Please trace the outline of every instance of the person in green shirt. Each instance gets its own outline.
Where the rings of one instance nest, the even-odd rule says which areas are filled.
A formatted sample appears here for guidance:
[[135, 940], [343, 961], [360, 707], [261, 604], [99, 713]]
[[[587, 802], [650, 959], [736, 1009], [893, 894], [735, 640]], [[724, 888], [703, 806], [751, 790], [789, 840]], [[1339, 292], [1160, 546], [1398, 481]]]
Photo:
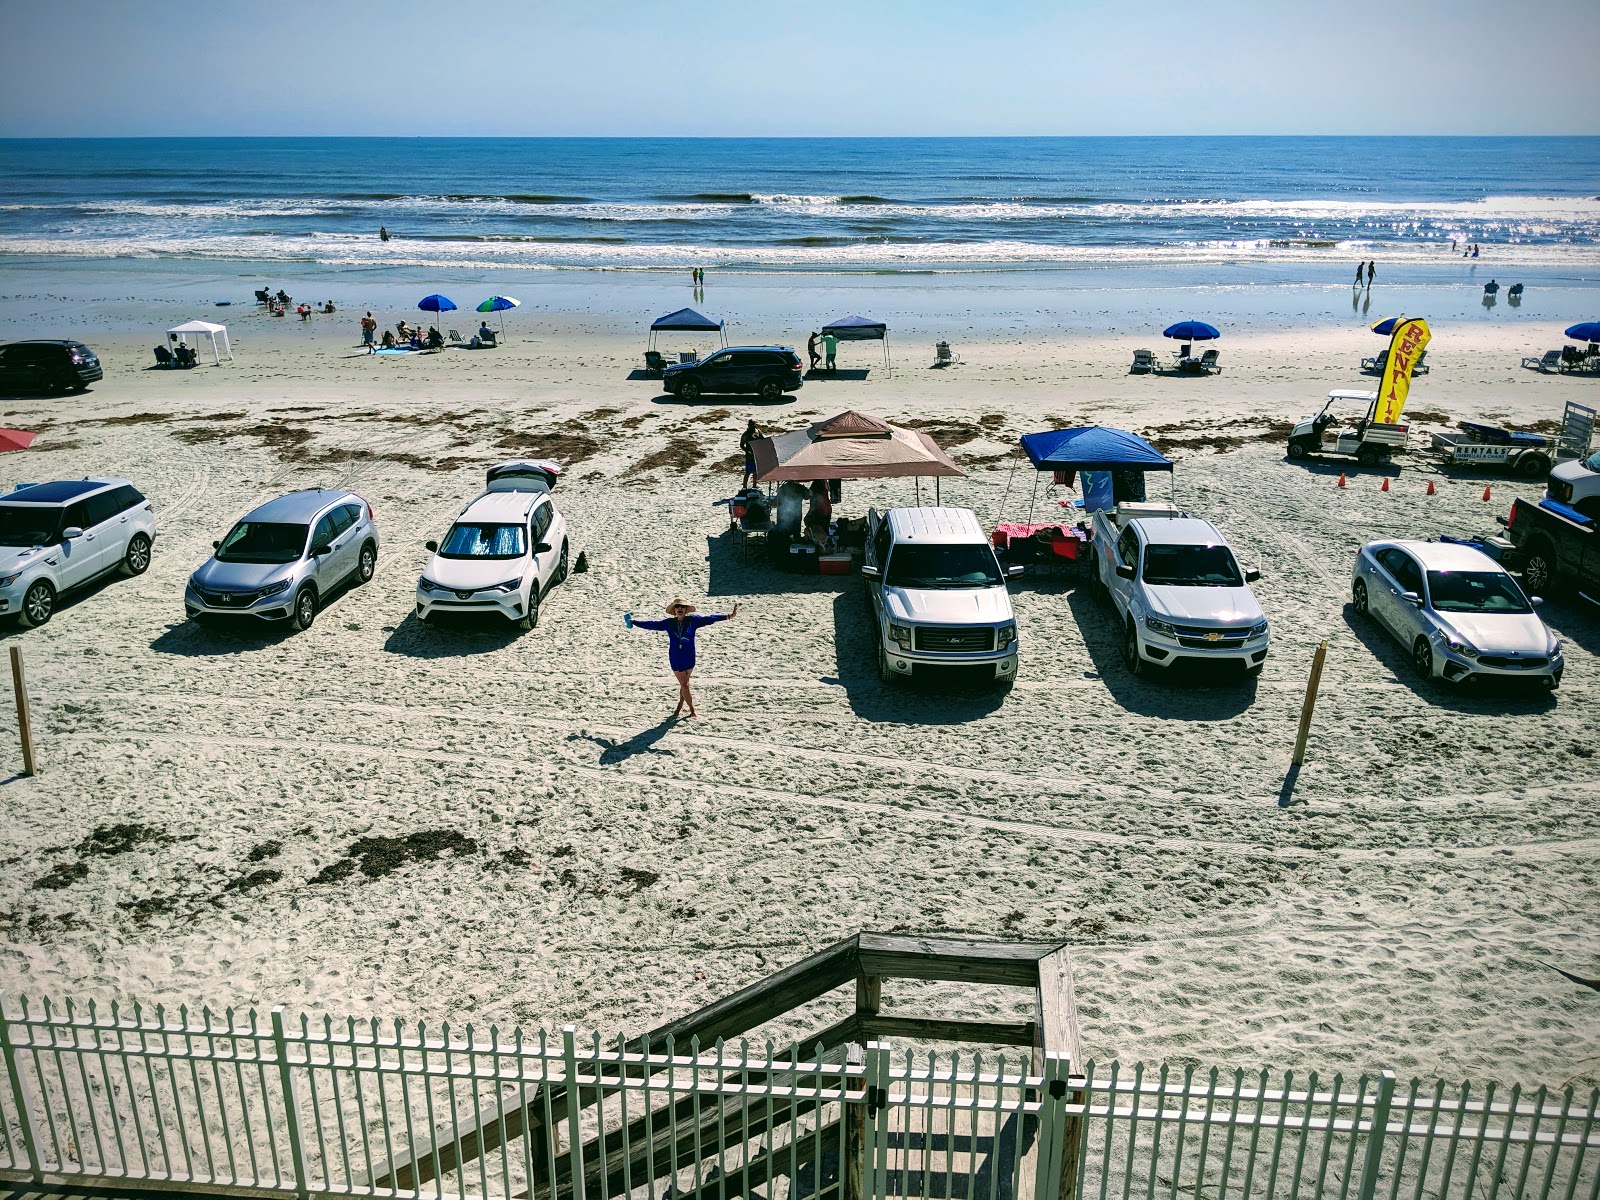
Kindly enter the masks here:
[[825, 367], [830, 372], [836, 370], [836, 355], [838, 343], [837, 337], [830, 332], [826, 332], [822, 338], [825, 357]]

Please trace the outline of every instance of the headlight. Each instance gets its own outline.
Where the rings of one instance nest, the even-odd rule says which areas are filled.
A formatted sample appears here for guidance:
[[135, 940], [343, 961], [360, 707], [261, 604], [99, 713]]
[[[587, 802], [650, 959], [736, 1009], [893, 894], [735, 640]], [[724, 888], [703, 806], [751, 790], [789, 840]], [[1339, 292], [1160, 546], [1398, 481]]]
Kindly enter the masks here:
[[1548, 651], [1548, 657], [1554, 658], [1560, 655], [1562, 648], [1562, 643], [1558, 638], [1550, 637], [1550, 647]]
[[484, 590], [492, 590], [504, 592], [511, 592], [519, 590], [523, 581], [521, 576], [493, 585], [492, 588]]
[[1480, 650], [1464, 640], [1446, 635], [1441, 635], [1447, 647], [1452, 651], [1465, 657], [1472, 658], [1478, 657]]
[[425, 592], [432, 592], [438, 590], [443, 590], [436, 583], [425, 576], [421, 576], [418, 581], [418, 589]]
[[20, 573], [8, 576], [0, 577], [0, 588], [9, 587], [20, 577]]
[[261, 589], [258, 594], [258, 598], [265, 598], [281, 594], [287, 591], [291, 586], [292, 580], [285, 579], [281, 581], [267, 586]]
[[999, 627], [998, 634], [997, 647], [1003, 650], [1017, 640], [1017, 629], [1014, 623]]
[[889, 637], [900, 646], [902, 650], [910, 650], [912, 643], [912, 636], [910, 627], [904, 625], [891, 623], [889, 627]]
[[1170, 623], [1147, 615], [1144, 619], [1144, 624], [1150, 631], [1170, 636], [1176, 636], [1175, 627]]
[[1249, 632], [1249, 637], [1253, 638], [1265, 635], [1268, 631], [1268, 621], [1264, 620], [1252, 626]]

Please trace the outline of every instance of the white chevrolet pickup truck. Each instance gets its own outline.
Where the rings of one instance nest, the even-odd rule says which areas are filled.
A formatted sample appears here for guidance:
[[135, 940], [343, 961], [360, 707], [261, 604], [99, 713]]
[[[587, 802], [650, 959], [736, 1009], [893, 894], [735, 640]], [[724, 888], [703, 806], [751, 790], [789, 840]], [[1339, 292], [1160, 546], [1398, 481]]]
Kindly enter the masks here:
[[1252, 674], [1260, 671], [1269, 650], [1269, 625], [1249, 584], [1261, 576], [1257, 569], [1242, 570], [1225, 538], [1211, 523], [1164, 504], [1127, 503], [1094, 515], [1095, 581], [1108, 592], [1122, 627], [1124, 661], [1131, 674], [1142, 675], [1155, 666], [1171, 666], [1181, 659], [1235, 662]]
[[1002, 568], [974, 512], [957, 508], [903, 508], [869, 512], [863, 573], [878, 630], [877, 661], [880, 678], [887, 682], [910, 677], [930, 667], [961, 667], [984, 673], [998, 683], [1009, 684], [1018, 674], [1018, 630], [1005, 581], [1022, 573], [1022, 567]]

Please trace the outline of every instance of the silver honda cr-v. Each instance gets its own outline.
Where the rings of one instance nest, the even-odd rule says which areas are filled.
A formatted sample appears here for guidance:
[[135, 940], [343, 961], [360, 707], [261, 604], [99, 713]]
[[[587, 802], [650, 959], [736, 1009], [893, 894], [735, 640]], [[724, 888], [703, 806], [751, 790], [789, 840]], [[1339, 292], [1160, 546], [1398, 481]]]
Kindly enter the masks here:
[[301, 631], [311, 626], [322, 603], [346, 580], [365, 584], [374, 574], [380, 540], [369, 504], [353, 492], [312, 488], [277, 498], [246, 514], [223, 539], [214, 543], [215, 554], [191, 576], [184, 594], [188, 616], [246, 616], [268, 621], [285, 620]]

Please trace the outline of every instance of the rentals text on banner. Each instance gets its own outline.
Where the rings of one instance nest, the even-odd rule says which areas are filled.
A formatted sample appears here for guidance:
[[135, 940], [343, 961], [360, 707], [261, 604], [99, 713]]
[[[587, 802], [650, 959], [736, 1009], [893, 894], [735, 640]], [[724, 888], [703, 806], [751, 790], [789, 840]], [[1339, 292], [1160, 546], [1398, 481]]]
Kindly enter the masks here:
[[1396, 324], [1393, 332], [1373, 417], [1374, 422], [1380, 424], [1397, 424], [1408, 397], [1409, 386], [1414, 365], [1432, 336], [1424, 319], [1406, 319]]

